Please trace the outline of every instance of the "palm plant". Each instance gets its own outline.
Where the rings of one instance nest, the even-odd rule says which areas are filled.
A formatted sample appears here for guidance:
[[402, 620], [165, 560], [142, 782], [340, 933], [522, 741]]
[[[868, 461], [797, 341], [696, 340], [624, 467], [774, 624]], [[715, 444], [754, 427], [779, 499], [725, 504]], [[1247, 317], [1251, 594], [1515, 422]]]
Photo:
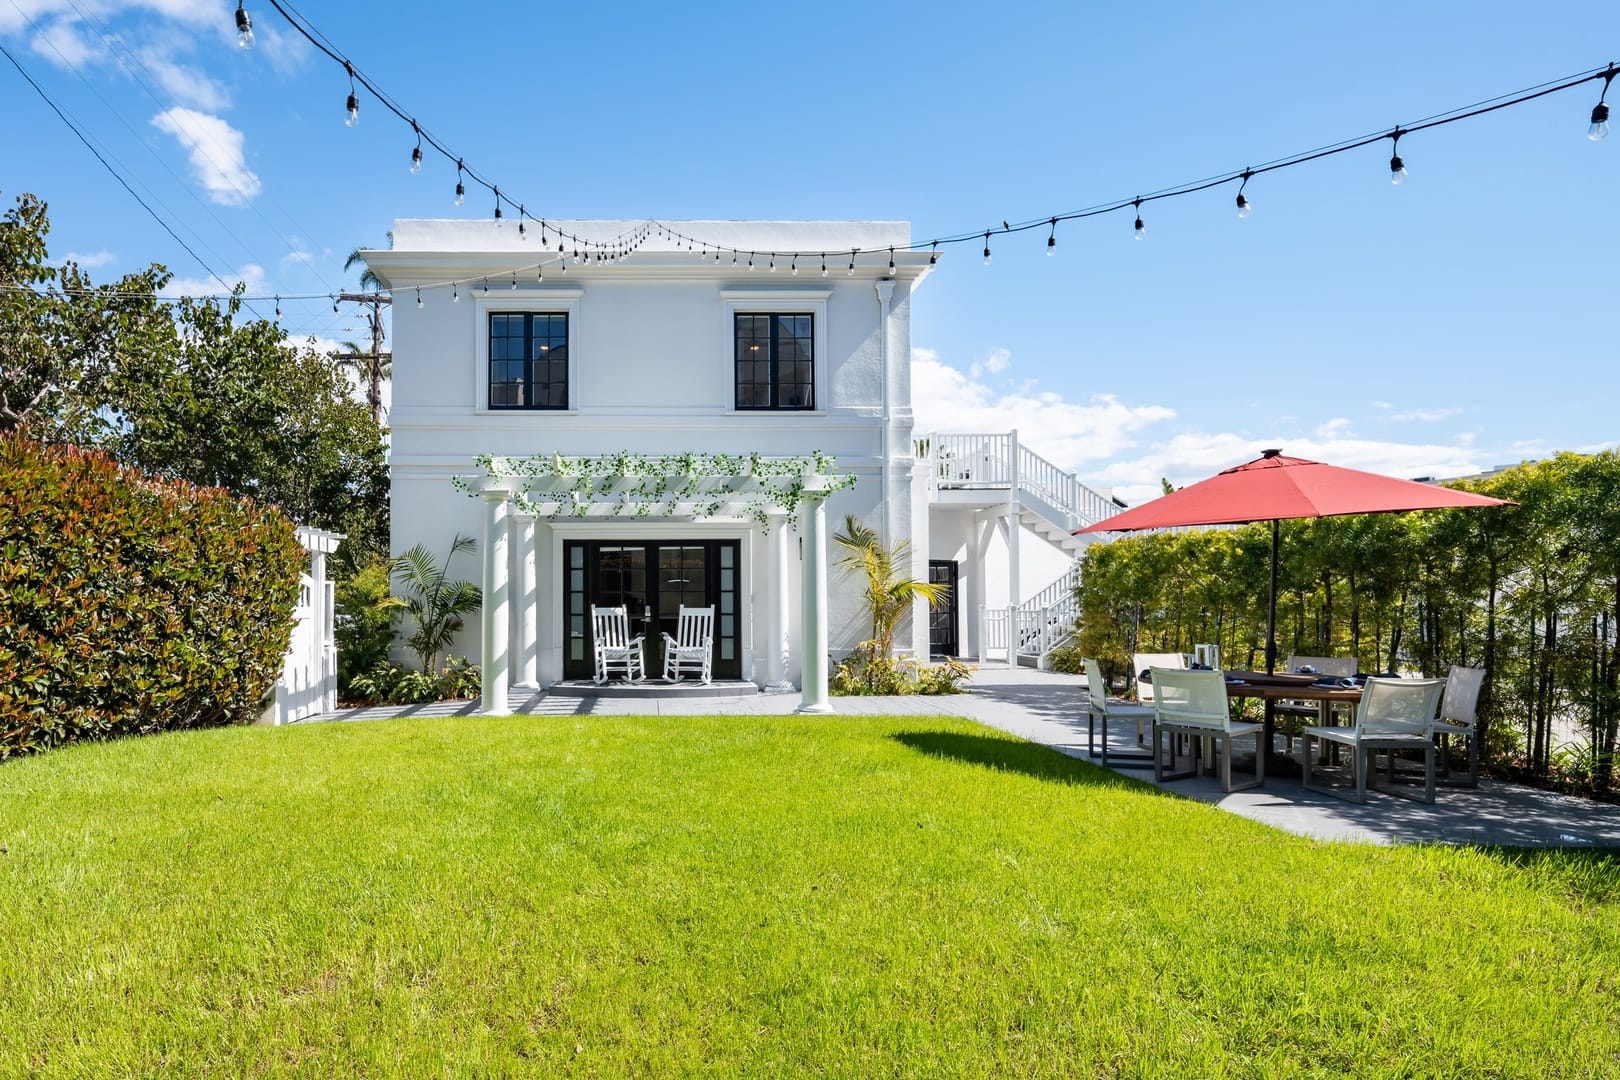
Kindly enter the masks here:
[[403, 587], [405, 609], [415, 620], [417, 629], [405, 639], [405, 645], [421, 659], [423, 672], [430, 676], [438, 675], [438, 657], [447, 650], [456, 633], [463, 629], [464, 615], [481, 607], [481, 589], [474, 582], [448, 579], [449, 564], [458, 552], [476, 550], [476, 540], [457, 534], [443, 565], [438, 564], [430, 551], [420, 543], [403, 553], [393, 562], [392, 575]]
[[832, 538], [846, 551], [837, 564], [840, 568], [865, 575], [867, 582], [865, 598], [872, 621], [871, 641], [876, 644], [879, 657], [891, 657], [894, 633], [899, 621], [918, 598], [934, 604], [948, 596], [948, 586], [919, 580], [903, 575], [911, 560], [910, 544], [904, 540], [887, 547], [876, 532], [852, 515], [847, 515], [843, 530]]

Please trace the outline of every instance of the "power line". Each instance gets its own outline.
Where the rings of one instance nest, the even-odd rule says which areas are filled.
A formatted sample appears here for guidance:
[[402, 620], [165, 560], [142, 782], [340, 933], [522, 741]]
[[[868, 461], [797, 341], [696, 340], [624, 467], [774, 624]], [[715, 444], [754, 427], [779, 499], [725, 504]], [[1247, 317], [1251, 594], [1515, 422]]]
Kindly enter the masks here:
[[[188, 244], [152, 208], [102, 155], [79, 128], [33, 78], [4, 45], [0, 43], [0, 51], [40, 97], [107, 171], [146, 212], [183, 249], [214, 279], [224, 284], [224, 279]], [[262, 319], [258, 312], [253, 313]]]

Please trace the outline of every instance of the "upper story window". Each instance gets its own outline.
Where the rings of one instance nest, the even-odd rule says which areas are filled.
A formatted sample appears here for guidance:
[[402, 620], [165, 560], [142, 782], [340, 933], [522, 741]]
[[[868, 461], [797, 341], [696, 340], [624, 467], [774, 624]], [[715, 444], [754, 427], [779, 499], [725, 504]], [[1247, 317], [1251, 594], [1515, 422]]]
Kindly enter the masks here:
[[489, 318], [489, 408], [494, 409], [568, 409], [568, 366], [569, 316], [565, 313], [490, 313]]
[[735, 313], [735, 407], [740, 410], [749, 409], [809, 410], [814, 408], [814, 352], [813, 315], [807, 314], [749, 313]]

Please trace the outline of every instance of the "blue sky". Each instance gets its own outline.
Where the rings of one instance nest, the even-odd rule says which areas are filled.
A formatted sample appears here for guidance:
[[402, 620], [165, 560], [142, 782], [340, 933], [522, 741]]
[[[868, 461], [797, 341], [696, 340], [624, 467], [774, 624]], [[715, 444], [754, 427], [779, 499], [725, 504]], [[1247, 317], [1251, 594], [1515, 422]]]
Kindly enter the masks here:
[[[1566, 3], [1528, 13], [1522, 4], [815, 5], [304, 4], [309, 20], [438, 136], [540, 217], [910, 219], [919, 238], [1058, 213], [1270, 160], [1620, 59], [1613, 5]], [[1389, 184], [1386, 144], [1254, 180], [1252, 217], [1238, 221], [1230, 187], [1150, 207], [1146, 240], [1134, 242], [1127, 214], [1061, 226], [1053, 259], [1040, 232], [997, 240], [989, 268], [973, 243], [951, 250], [919, 294], [912, 319], [919, 428], [1019, 430], [1025, 440], [1087, 480], [1135, 499], [1245, 459], [1267, 446], [1401, 475], [1456, 475], [1552, 451], [1616, 445], [1620, 133], [1596, 144], [1584, 138], [1597, 84], [1401, 141], [1411, 180]], [[230, 4], [208, 0], [0, 0], [0, 40], [210, 266], [258, 293], [326, 292], [354, 282], [341, 265], [351, 246], [380, 244], [394, 217], [490, 216], [479, 190], [453, 207], [454, 169], [435, 157], [409, 175], [410, 130], [363, 95], [359, 127], [341, 123], [347, 84], [340, 70], [294, 38], [269, 6], [251, 2], [258, 47], [236, 49]], [[207, 275], [91, 157], [8, 63], [0, 62], [9, 122], [0, 193], [36, 192], [52, 204], [54, 257], [76, 254], [102, 278], [160, 260], [198, 289]], [[318, 301], [284, 306], [288, 328], [326, 340], [360, 337], [360, 320]]]

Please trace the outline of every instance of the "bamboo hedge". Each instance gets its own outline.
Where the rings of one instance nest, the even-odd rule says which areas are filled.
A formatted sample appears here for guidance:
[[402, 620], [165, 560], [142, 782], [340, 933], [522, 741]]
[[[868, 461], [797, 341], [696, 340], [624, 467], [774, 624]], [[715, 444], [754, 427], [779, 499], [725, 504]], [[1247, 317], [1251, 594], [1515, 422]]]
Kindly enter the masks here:
[[[1620, 651], [1620, 454], [1607, 451], [1595, 454], [1566, 453], [1453, 486], [1515, 501], [1518, 506], [1302, 520], [1282, 523], [1278, 610], [1278, 661], [1292, 654], [1355, 656], [1362, 671], [1444, 675], [1451, 664], [1482, 666], [1488, 671], [1479, 709], [1487, 757], [1498, 772], [1600, 794], [1615, 793], [1614, 758], [1620, 715]], [[1082, 569], [1077, 652], [1098, 658], [1112, 676], [1127, 674], [1132, 652], [1190, 651], [1195, 643], [1219, 643], [1225, 667], [1263, 665], [1270, 525], [1133, 535], [1088, 548]]]

